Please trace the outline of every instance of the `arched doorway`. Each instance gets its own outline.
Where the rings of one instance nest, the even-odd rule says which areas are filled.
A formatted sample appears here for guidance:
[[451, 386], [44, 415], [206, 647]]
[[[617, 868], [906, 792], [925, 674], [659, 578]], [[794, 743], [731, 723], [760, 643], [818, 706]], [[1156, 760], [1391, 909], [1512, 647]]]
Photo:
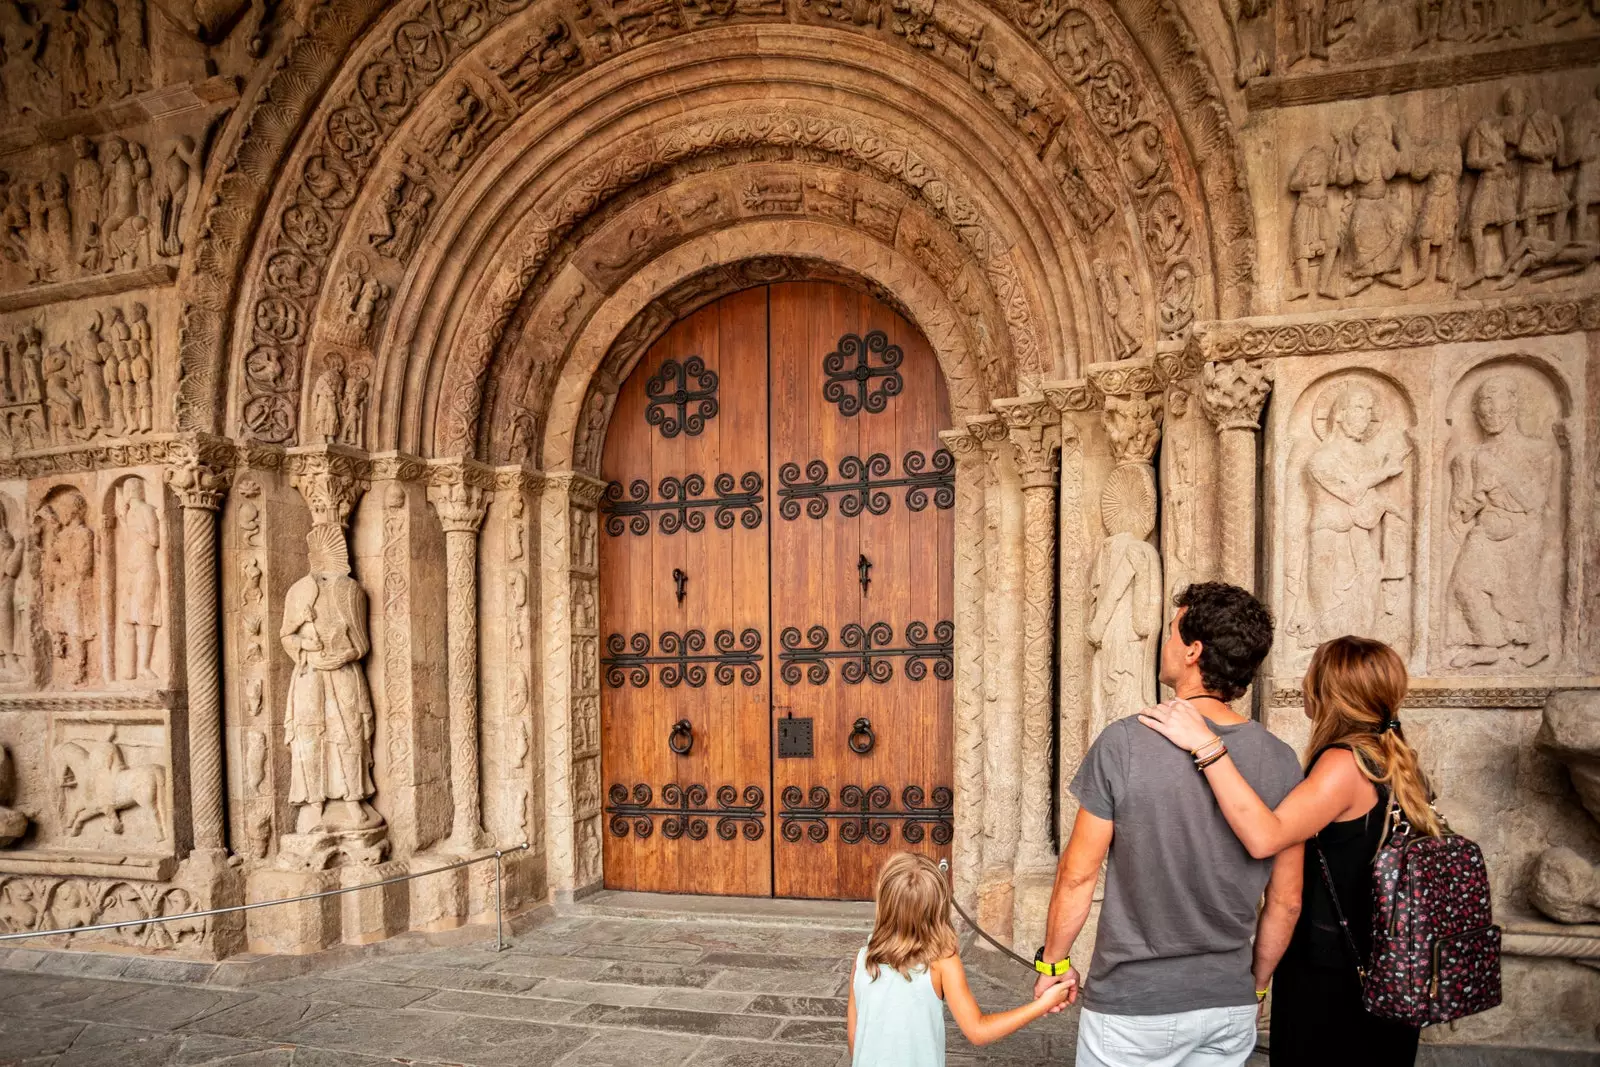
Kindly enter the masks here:
[[877, 299], [836, 283], [792, 282], [749, 288], [724, 297], [680, 321], [652, 345], [621, 388], [606, 437], [600, 547], [605, 885], [616, 889], [866, 899], [879, 861], [895, 850], [910, 849], [946, 857], [952, 833], [951, 746], [954, 462], [936, 437], [950, 419], [945, 387], [930, 346], [909, 322]]

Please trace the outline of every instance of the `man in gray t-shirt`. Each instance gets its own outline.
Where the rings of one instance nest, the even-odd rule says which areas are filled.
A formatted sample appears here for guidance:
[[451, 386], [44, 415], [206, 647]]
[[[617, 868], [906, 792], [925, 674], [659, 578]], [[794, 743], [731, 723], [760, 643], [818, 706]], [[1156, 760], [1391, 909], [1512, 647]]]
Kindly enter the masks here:
[[[1070, 786], [1081, 807], [1056, 877], [1042, 958], [1047, 963], [1064, 960], [1088, 916], [1099, 867], [1109, 853], [1105, 891], [1079, 1027], [1078, 1067], [1153, 1063], [1226, 1067], [1242, 1064], [1254, 1048], [1258, 997], [1287, 945], [1300, 907], [1302, 848], [1297, 846], [1269, 860], [1254, 860], [1230, 829], [1193, 757], [1140, 723], [1130, 707], [1095, 739]], [[1161, 655], [1160, 680], [1206, 715], [1240, 771], [1265, 803], [1275, 808], [1302, 778], [1294, 751], [1259, 724], [1236, 715], [1227, 702], [1242, 694], [1271, 645], [1272, 625], [1267, 611], [1245, 590], [1216, 582], [1184, 589]], [[1040, 977], [1040, 987], [1057, 980], [1078, 981], [1075, 968], [1067, 978]], [[1263, 889], [1268, 901], [1257, 917]]]

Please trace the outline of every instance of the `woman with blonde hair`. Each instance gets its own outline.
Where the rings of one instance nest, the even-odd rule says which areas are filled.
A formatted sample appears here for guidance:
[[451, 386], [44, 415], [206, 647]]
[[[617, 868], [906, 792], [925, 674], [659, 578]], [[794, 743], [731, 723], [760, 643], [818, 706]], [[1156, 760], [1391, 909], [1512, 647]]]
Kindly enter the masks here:
[[877, 879], [874, 929], [866, 946], [857, 952], [847, 1008], [847, 1037], [852, 1055], [852, 1067], [941, 1067], [945, 1062], [945, 1035], [943, 1009], [946, 1005], [969, 1042], [982, 1046], [1008, 1035], [1066, 1002], [1077, 989], [1065, 983], [1052, 986], [1028, 1005], [995, 1014], [983, 1014], [970, 990], [958, 952], [958, 941], [950, 917], [952, 899], [950, 886], [934, 861], [921, 854], [897, 853], [885, 862]]
[[[1416, 1061], [1419, 1028], [1372, 1015], [1364, 1010], [1357, 966], [1365, 967], [1372, 934], [1371, 862], [1390, 827], [1389, 814], [1405, 819], [1416, 832], [1434, 836], [1443, 831], [1416, 753], [1405, 739], [1398, 714], [1409, 683], [1402, 658], [1385, 643], [1347, 635], [1318, 646], [1303, 680], [1305, 711], [1312, 724], [1305, 779], [1273, 811], [1260, 800], [1227, 757], [1206, 719], [1188, 701], [1174, 700], [1144, 711], [1140, 721], [1181, 747], [1196, 753], [1224, 817], [1251, 855], [1261, 859], [1306, 841], [1301, 910], [1290, 944], [1277, 969], [1270, 1046], [1272, 1064], [1302, 1067], [1360, 1062], [1368, 1067], [1408, 1067]], [[1356, 950], [1346, 940], [1337, 914], [1341, 908]], [[1340, 909], [1327, 886], [1332, 881]]]

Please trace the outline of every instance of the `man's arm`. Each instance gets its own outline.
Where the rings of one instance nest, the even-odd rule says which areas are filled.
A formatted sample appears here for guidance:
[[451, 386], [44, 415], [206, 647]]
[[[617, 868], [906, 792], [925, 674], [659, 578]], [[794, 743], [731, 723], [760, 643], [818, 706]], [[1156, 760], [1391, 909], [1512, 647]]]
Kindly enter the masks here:
[[1289, 944], [1302, 907], [1303, 856], [1304, 844], [1289, 847], [1277, 855], [1266, 891], [1265, 905], [1259, 917], [1254, 947], [1253, 975], [1257, 991], [1266, 989], [1277, 966]]
[[[1080, 807], [1066, 848], [1059, 862], [1048, 912], [1044, 955], [1045, 961], [1056, 962], [1067, 957], [1088, 916], [1099, 871], [1111, 844], [1114, 823]], [[1035, 996], [1062, 979], [1041, 975], [1036, 983]]]

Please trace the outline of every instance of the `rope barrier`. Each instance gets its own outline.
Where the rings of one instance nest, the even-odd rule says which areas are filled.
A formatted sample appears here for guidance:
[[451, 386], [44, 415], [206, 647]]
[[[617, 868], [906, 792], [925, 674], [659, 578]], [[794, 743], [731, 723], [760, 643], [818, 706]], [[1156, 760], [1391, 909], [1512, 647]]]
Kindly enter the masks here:
[[[952, 894], [951, 902], [958, 914], [975, 932], [996, 948], [1032, 973], [1037, 974], [1034, 961], [1026, 959], [993, 937], [986, 931], [971, 917], [964, 910]], [[950, 865], [948, 860], [939, 860], [939, 867], [942, 873], [949, 874]]]

